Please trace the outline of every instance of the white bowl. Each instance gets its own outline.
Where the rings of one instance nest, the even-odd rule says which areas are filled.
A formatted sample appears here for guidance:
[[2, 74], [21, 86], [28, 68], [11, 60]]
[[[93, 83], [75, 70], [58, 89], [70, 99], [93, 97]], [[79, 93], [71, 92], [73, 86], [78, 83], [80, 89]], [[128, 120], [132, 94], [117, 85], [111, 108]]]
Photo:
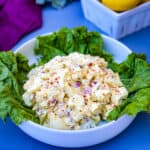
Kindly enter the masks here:
[[[64, 130], [58, 130], [45, 127], [35, 123], [31, 121], [22, 122], [19, 126], [23, 131], [32, 137], [42, 142], [56, 146], [65, 147], [84, 147], [94, 145], [108, 140], [114, 137], [120, 133], [126, 128], [127, 128], [130, 123], [134, 120], [134, 117], [129, 116], [125, 115], [117, 120], [107, 123], [102, 123], [98, 126], [94, 128], [89, 129], [72, 131]], [[103, 35], [104, 45], [105, 49], [114, 55], [115, 61], [119, 62], [123, 61], [131, 51], [125, 46], [119, 42], [113, 39]], [[31, 64], [35, 62], [36, 62], [36, 58], [34, 55], [33, 51], [35, 44], [35, 38], [27, 42], [22, 46], [16, 50], [16, 52], [20, 52], [25, 55], [29, 59], [29, 63]]]

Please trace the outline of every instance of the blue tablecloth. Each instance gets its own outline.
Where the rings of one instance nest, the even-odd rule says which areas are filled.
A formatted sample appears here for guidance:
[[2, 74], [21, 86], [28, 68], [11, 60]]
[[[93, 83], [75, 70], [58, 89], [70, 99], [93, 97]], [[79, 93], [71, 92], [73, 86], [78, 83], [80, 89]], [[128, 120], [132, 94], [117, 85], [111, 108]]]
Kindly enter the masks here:
[[[79, 1], [75, 1], [63, 9], [57, 10], [47, 5], [43, 10], [43, 27], [40, 29], [24, 37], [14, 48], [15, 49], [17, 48], [26, 41], [38, 35], [48, 32], [52, 32], [62, 27], [63, 26], [72, 27], [84, 25], [90, 30], [98, 31], [102, 33], [102, 31], [96, 27], [96, 26], [89, 22], [84, 18], [80, 2]], [[104, 150], [102, 149], [109, 150], [150, 150], [150, 114], [140, 113], [136, 118], [132, 124], [123, 132], [118, 136], [107, 142], [91, 147], [84, 149], [89, 150]], [[55, 150], [62, 149], [64, 148], [59, 148], [44, 144], [33, 139], [25, 134], [16, 126], [8, 119], [6, 126], [0, 120], [0, 150], [12, 150], [16, 149], [27, 150]], [[150, 61], [150, 27], [139, 32], [135, 33], [120, 40], [122, 42], [135, 52], [145, 53]]]

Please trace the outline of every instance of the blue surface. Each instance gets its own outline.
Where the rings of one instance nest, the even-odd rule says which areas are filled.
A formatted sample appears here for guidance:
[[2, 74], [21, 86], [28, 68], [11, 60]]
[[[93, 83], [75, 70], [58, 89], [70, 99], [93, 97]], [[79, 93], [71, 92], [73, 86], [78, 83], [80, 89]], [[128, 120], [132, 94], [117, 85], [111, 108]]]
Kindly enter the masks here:
[[[90, 30], [98, 31], [102, 33], [100, 29], [99, 29], [91, 23], [86, 20], [85, 19], [82, 12], [81, 6], [79, 1], [75, 1], [63, 9], [58, 10], [54, 9], [47, 5], [43, 10], [43, 27], [40, 29], [27, 35], [21, 40], [20, 40], [14, 48], [15, 49], [25, 42], [33, 37], [47, 32], [51, 32], [57, 30], [63, 26], [72, 27], [84, 25]], [[83, 149], [90, 150], [115, 150], [150, 150], [150, 114], [141, 113], [137, 117], [133, 123], [123, 132], [118, 136], [107, 142], [91, 147]], [[55, 150], [63, 149], [64, 148], [59, 148], [44, 144], [35, 140], [31, 138], [25, 134], [16, 126], [9, 120], [5, 126], [0, 120], [0, 150], [12, 150], [16, 149], [27, 150]], [[150, 60], [150, 27], [139, 32], [135, 33], [120, 40], [122, 42], [130, 48], [135, 52], [145, 53], [148, 57], [149, 62]], [[60, 140], [62, 139], [57, 139]]]

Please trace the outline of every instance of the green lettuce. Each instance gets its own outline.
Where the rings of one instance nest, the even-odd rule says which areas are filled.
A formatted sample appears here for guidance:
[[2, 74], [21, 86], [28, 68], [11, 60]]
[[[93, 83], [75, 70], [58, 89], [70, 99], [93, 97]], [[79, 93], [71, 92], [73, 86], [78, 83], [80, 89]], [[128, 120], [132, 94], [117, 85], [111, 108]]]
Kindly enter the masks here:
[[116, 72], [118, 72], [123, 83], [128, 90], [129, 94], [127, 99], [123, 100], [123, 102], [117, 107], [110, 112], [108, 116], [108, 120], [112, 120], [116, 119], [125, 114], [131, 115], [134, 116], [138, 113], [143, 111], [146, 112], [150, 112], [150, 65], [146, 62], [146, 58], [145, 55], [132, 53], [128, 57], [125, 61], [119, 64], [113, 63], [109, 66], [112, 69]]
[[28, 61], [26, 57], [19, 53], [15, 54], [13, 52], [9, 51], [10, 52], [0, 52], [0, 117], [5, 123], [6, 118], [9, 117], [10, 117], [12, 121], [16, 124], [20, 124], [23, 120], [31, 120], [37, 122], [38, 122], [38, 120], [35, 116], [35, 114], [32, 110], [32, 109], [25, 106], [22, 99], [23, 89], [23, 85], [27, 78], [27, 73], [29, 72], [30, 68], [28, 64]]
[[35, 55], [40, 55], [41, 57], [39, 64], [43, 64], [47, 62], [54, 57], [58, 55], [62, 56], [63, 55], [67, 55], [73, 52], [79, 52], [85, 54], [90, 54], [94, 56], [99, 56], [105, 58], [106, 61], [111, 62], [113, 59], [112, 55], [107, 52], [104, 50], [103, 49], [103, 42], [102, 38], [99, 33], [95, 32], [88, 32], [86, 28], [85, 27], [81, 27], [70, 29], [64, 27], [60, 30], [50, 35], [41, 36], [37, 37], [35, 50], [34, 48]]

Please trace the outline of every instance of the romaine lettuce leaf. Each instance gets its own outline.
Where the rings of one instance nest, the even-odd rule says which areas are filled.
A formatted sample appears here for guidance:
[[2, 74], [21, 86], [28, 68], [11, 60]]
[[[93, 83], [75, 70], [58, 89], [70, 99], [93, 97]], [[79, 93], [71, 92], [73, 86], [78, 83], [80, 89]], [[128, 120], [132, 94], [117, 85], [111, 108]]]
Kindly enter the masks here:
[[135, 116], [137, 113], [142, 111], [146, 112], [150, 112], [150, 65], [146, 62], [146, 58], [145, 55], [132, 53], [133, 54], [130, 54], [126, 60], [120, 64], [112, 63], [110, 66], [114, 71], [119, 73], [121, 79], [125, 86], [128, 90], [129, 94], [128, 98], [124, 100], [123, 101], [120, 106], [117, 107], [109, 113], [108, 120], [112, 120], [116, 119], [125, 114], [131, 115]]
[[106, 61], [110, 62], [113, 60], [112, 55], [107, 52], [104, 50], [103, 49], [103, 42], [102, 38], [99, 33], [95, 32], [88, 32], [86, 28], [84, 27], [80, 27], [71, 29], [65, 28], [63, 28], [60, 30], [50, 35], [41, 36], [37, 37], [36, 46], [34, 50], [35, 54], [36, 55], [40, 55], [41, 57], [39, 64], [43, 64], [45, 63], [54, 57], [58, 55], [62, 56], [63, 55], [67, 55], [72, 52], [78, 52], [86, 54], [90, 54], [94, 56], [100, 56], [104, 58], [105, 58]]
[[24, 104], [22, 99], [23, 89], [23, 85], [27, 77], [27, 73], [29, 72], [30, 68], [28, 64], [28, 61], [26, 57], [19, 53], [15, 54], [11, 51], [7, 52], [0, 52], [0, 117], [5, 123], [6, 118], [9, 117], [10, 117], [12, 121], [16, 124], [20, 124], [23, 120], [31, 120], [37, 122], [38, 122], [38, 119], [36, 118], [34, 113], [31, 108], [27, 108]]

